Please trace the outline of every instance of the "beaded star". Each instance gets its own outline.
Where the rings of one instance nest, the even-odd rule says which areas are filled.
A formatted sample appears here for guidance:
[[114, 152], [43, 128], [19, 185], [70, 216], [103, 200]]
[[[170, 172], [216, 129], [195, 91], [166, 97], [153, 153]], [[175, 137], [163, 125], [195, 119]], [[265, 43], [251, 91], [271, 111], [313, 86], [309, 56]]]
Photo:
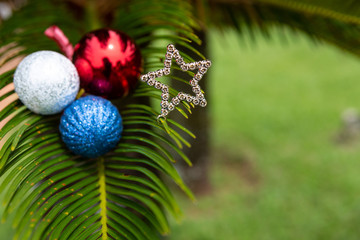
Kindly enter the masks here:
[[[141, 81], [146, 82], [149, 86], [153, 86], [157, 89], [162, 90], [161, 100], [161, 113], [158, 118], [162, 117], [164, 118], [179, 105], [182, 100], [203, 107], [207, 106], [207, 102], [201, 88], [200, 87], [199, 82], [207, 71], [211, 64], [211, 60], [205, 60], [194, 62], [189, 63], [185, 63], [179, 52], [174, 45], [170, 44], [167, 47], [167, 51], [165, 57], [164, 64], [164, 68], [140, 76]], [[185, 71], [198, 69], [197, 73], [194, 76], [189, 82], [192, 87], [192, 91], [195, 95], [193, 96], [187, 93], [181, 92], [170, 100], [169, 89], [167, 85], [160, 82], [154, 79], [165, 75], [169, 75], [172, 62], [172, 58], [175, 58], [176, 63], [180, 66], [181, 70], [185, 72]]]

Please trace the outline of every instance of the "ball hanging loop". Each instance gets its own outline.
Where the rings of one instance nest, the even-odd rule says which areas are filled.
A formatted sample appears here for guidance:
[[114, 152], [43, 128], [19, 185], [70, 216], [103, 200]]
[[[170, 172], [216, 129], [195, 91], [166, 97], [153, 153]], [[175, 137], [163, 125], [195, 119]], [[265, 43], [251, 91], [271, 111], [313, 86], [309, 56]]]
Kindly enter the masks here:
[[47, 37], [55, 41], [59, 47], [61, 51], [65, 54], [65, 56], [71, 60], [72, 60], [73, 55], [74, 51], [72, 44], [60, 28], [55, 25], [53, 25], [46, 29], [44, 33]]

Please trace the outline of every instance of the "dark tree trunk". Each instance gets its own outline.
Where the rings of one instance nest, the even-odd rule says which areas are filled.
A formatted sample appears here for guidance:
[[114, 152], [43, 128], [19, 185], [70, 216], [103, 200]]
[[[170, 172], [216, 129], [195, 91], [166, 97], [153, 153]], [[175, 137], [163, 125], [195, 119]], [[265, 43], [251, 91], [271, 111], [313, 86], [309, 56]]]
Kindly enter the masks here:
[[[210, 158], [210, 137], [209, 132], [210, 122], [208, 108], [203, 108], [197, 105], [192, 111], [192, 113], [187, 120], [182, 116], [177, 116], [176, 120], [191, 131], [196, 135], [196, 139], [186, 138], [190, 143], [192, 147], [190, 148], [184, 148], [185, 154], [189, 157], [193, 164], [190, 168], [186, 163], [182, 162], [177, 164], [180, 171], [185, 181], [194, 192], [196, 195], [207, 193], [211, 188], [209, 176]], [[205, 56], [208, 56], [206, 37], [205, 31], [201, 31], [196, 33], [202, 41], [202, 45], [200, 46], [195, 43], [190, 44]], [[209, 94], [207, 84], [208, 79], [206, 73], [200, 82], [201, 87], [205, 92], [205, 96], [209, 105], [211, 101]], [[188, 86], [182, 86], [182, 84], [177, 81], [173, 80], [171, 84], [178, 90], [182, 90], [186, 92], [191, 92], [191, 88]], [[177, 46], [177, 49], [186, 53], [196, 61], [199, 60], [199, 56], [180, 46]], [[179, 72], [174, 73], [180, 75], [185, 73]], [[185, 79], [189, 77], [185, 75]]]

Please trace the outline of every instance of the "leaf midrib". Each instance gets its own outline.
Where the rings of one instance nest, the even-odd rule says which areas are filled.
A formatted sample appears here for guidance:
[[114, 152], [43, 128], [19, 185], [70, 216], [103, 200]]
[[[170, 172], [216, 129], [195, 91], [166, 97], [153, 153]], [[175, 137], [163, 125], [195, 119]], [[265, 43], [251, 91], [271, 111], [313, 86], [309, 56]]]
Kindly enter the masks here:
[[102, 236], [102, 240], [106, 240], [108, 239], [107, 234], [108, 230], [107, 225], [107, 207], [106, 188], [105, 175], [104, 158], [99, 158], [98, 161], [98, 166], [99, 188], [100, 196], [99, 194], [100, 202], [100, 210], [101, 222], [102, 228], [101, 226]]

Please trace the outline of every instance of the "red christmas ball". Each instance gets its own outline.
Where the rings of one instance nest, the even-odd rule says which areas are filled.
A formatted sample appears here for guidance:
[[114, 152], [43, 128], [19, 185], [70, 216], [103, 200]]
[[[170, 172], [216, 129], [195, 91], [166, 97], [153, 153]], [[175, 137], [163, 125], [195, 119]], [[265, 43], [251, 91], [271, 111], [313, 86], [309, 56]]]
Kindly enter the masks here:
[[80, 85], [86, 92], [106, 98], [111, 99], [126, 96], [129, 92], [135, 88], [139, 78], [141, 70], [142, 60], [139, 49], [131, 38], [124, 33], [113, 29], [99, 29], [86, 34], [74, 48], [74, 52], [73, 61], [78, 71], [80, 79]]

